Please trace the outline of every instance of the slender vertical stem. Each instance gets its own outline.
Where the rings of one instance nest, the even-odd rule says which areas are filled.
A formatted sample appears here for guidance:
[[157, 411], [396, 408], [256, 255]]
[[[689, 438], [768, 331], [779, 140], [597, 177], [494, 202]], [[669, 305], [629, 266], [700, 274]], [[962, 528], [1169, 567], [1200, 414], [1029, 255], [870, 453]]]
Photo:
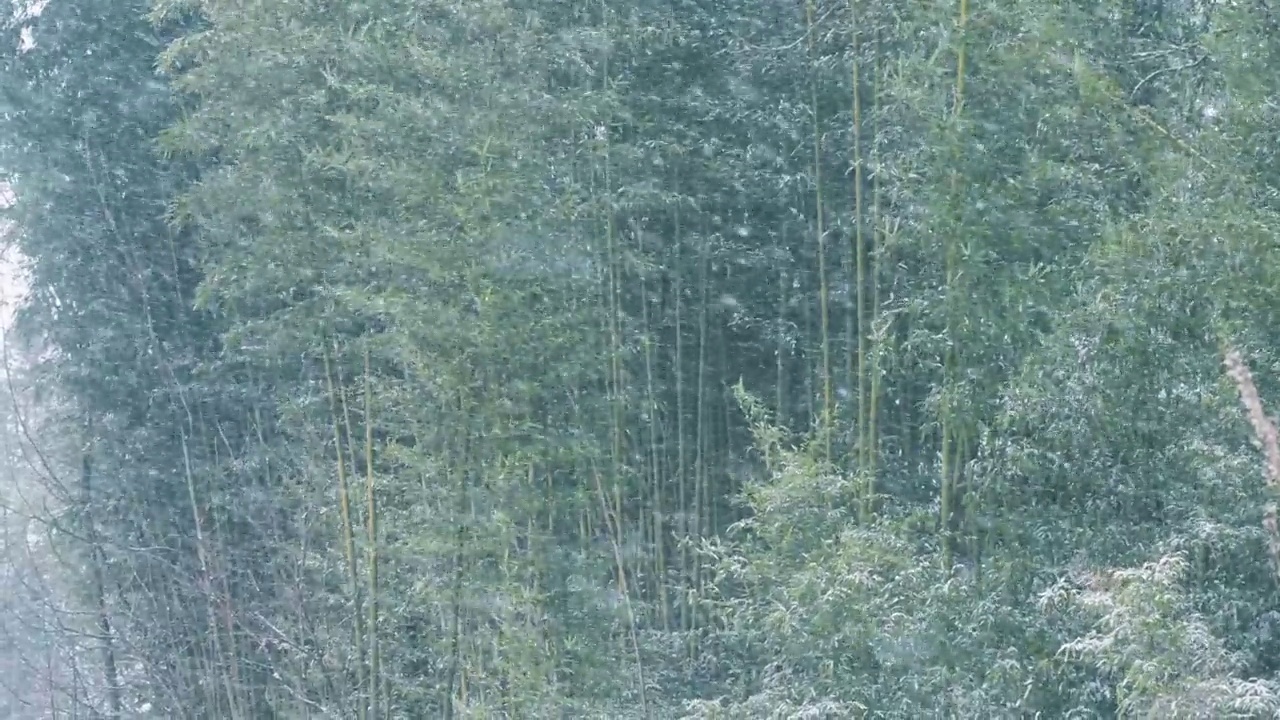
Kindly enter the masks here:
[[[322, 351], [327, 384], [337, 458], [338, 498], [340, 514], [340, 531], [346, 558], [350, 591], [355, 607], [353, 633], [353, 646], [357, 649], [358, 659], [356, 666], [358, 695], [362, 695], [365, 689], [364, 674], [364, 660], [363, 621], [359, 605], [359, 580], [352, 522], [346, 464], [342, 450], [341, 418], [338, 405], [338, 391], [335, 386], [333, 370], [327, 350]], [[363, 719], [367, 714], [367, 704], [357, 697], [357, 716]], [[335, 354], [337, 349], [335, 341]]]
[[630, 637], [637, 670], [638, 693], [643, 717], [649, 718], [649, 710], [644, 665], [638, 638], [638, 625], [631, 597], [630, 586], [621, 547], [621, 529], [618, 517], [612, 513], [608, 503], [598, 469], [593, 468], [593, 474], [604, 520], [614, 557], [617, 575], [617, 585], [627, 613]]
[[[880, 107], [881, 57], [880, 30], [876, 27], [875, 60], [872, 100], [873, 104], [872, 161], [873, 165], [872, 239], [875, 249], [872, 261], [871, 280], [872, 288], [871, 317], [868, 333], [873, 331], [876, 318], [880, 311], [880, 284], [887, 245], [887, 234], [882, 226], [883, 220], [881, 213], [882, 201], [880, 139]], [[880, 367], [881, 342], [878, 338], [871, 349], [870, 394], [868, 401], [868, 423], [867, 512], [868, 518], [875, 510], [875, 500], [877, 489], [877, 474], [879, 459], [879, 405], [881, 393], [881, 382]]]
[[[624, 381], [622, 367], [620, 266], [613, 201], [611, 143], [609, 132], [610, 123], [606, 123], [604, 135], [603, 177], [607, 201], [605, 207], [608, 280], [609, 346], [610, 374], [613, 395], [611, 425], [612, 482], [613, 509], [603, 508], [607, 532], [612, 514], [612, 537], [618, 576], [618, 584], [628, 611], [629, 627], [634, 654], [642, 715], [649, 717], [644, 666], [639, 644], [637, 622], [631, 601], [628, 576], [621, 551], [623, 524], [622, 484], [624, 480]], [[613, 48], [606, 46], [602, 64], [602, 74], [606, 92], [611, 92], [609, 58]], [[601, 0], [602, 24], [609, 35], [609, 8], [606, 0]]]
[[[940, 517], [944, 543], [944, 564], [950, 568], [954, 547], [951, 525], [956, 485], [964, 459], [964, 450], [957, 441], [955, 395], [958, 391], [958, 339], [956, 335], [959, 263], [959, 225], [957, 221], [947, 235], [945, 257], [947, 328], [947, 346], [945, 352], [943, 397], [940, 409], [941, 419], [942, 447]], [[953, 210], [959, 216], [959, 192], [960, 150], [959, 125], [964, 103], [966, 48], [965, 35], [968, 17], [968, 0], [959, 0], [957, 24], [956, 70], [952, 114], [956, 154], [950, 176], [950, 186]]]
[[370, 597], [368, 634], [370, 643], [369, 714], [370, 720], [376, 720], [379, 714], [380, 676], [380, 664], [381, 660], [378, 631], [379, 617], [378, 538], [378, 521], [373, 463], [373, 418], [371, 406], [372, 385], [370, 365], [370, 352], [366, 343], [364, 354], [364, 404], [365, 438], [366, 500], [367, 526], [367, 561]]
[[[700, 271], [700, 302], [698, 324], [698, 349], [696, 399], [696, 419], [695, 471], [693, 492], [694, 518], [694, 536], [698, 541], [705, 537], [707, 512], [706, 502], [708, 453], [707, 402], [707, 355], [709, 336], [710, 241], [704, 227], [701, 234]], [[703, 592], [703, 563], [696, 554], [691, 557], [693, 574], [693, 590], [696, 598]], [[689, 639], [689, 657], [691, 661], [696, 660], [698, 650], [697, 635], [699, 614], [692, 608]]]
[[[464, 552], [467, 536], [467, 498], [469, 491], [469, 470], [470, 454], [468, 429], [464, 428], [460, 431], [462, 436], [460, 457], [449, 466], [456, 475], [456, 496], [455, 501], [456, 525], [453, 554], [453, 572], [451, 598], [450, 658], [443, 703], [445, 720], [452, 720], [457, 716], [456, 699], [465, 694], [465, 679], [462, 673], [462, 594], [465, 571]], [[467, 418], [470, 409], [464, 399], [460, 397], [458, 402], [459, 418]]]
[[[683, 286], [682, 239], [680, 209], [678, 203], [673, 210], [674, 240], [675, 255], [673, 261], [675, 272], [673, 285], [674, 305], [674, 325], [675, 337], [674, 344], [676, 408], [677, 460], [676, 470], [679, 501], [679, 524], [677, 530], [680, 536], [680, 574], [682, 583], [691, 583], [692, 573], [688, 540], [690, 536], [690, 510], [687, 471], [687, 434], [685, 414], [686, 406], [684, 374], [683, 307]], [[688, 632], [692, 626], [692, 616], [687, 601], [679, 604], [681, 629]]]
[[[670, 631], [670, 609], [666, 579], [666, 549], [664, 519], [665, 508], [663, 499], [661, 457], [659, 445], [659, 404], [656, 395], [653, 350], [654, 334], [650, 319], [647, 273], [642, 269], [640, 280], [640, 300], [644, 332], [643, 343], [646, 380], [646, 403], [649, 420], [649, 459], [650, 471], [652, 539], [654, 550], [654, 575], [657, 579], [657, 588], [659, 596], [659, 608], [664, 628]], [[637, 228], [638, 247], [642, 256], [646, 250], [643, 228]]]
[[[181, 433], [181, 439], [186, 485], [195, 530], [197, 555], [200, 566], [200, 585], [205, 594], [208, 620], [213, 656], [210, 660], [210, 668], [215, 667], [224, 658], [224, 650], [221, 643], [221, 634], [216, 617], [212, 572], [210, 565], [210, 553], [207, 547], [203, 530], [203, 523], [195, 486], [195, 478], [191, 462], [186, 432], [184, 429]], [[219, 670], [227, 696], [228, 708], [234, 720], [242, 716], [239, 710], [235, 688], [228, 672]]]
[[114, 643], [114, 633], [106, 600], [103, 566], [105, 559], [97, 534], [97, 528], [94, 518], [92, 467], [89, 451], [85, 449], [81, 461], [81, 501], [84, 507], [86, 516], [87, 537], [90, 542], [92, 582], [100, 637], [104, 679], [107, 691], [109, 718], [122, 718], [122, 699]]
[[859, 31], [857, 25], [858, 18], [855, 0], [848, 0], [852, 51], [851, 75], [854, 195], [854, 231], [852, 247], [856, 269], [857, 389], [857, 450], [859, 461], [859, 471], [867, 481], [862, 507], [864, 523], [868, 518], [872, 486], [869, 474], [874, 450], [870, 435], [868, 388], [868, 350], [869, 322], [867, 308], [867, 249], [864, 236], [863, 177], [864, 167], [861, 126], [862, 122]]
[[806, 0], [806, 17], [810, 58], [812, 64], [810, 94], [813, 127], [816, 241], [817, 245], [819, 284], [819, 301], [823, 402], [821, 423], [825, 460], [829, 463], [832, 458], [832, 425], [834, 420], [829, 329], [829, 290], [827, 277], [822, 175], [822, 142], [818, 100], [818, 65], [814, 0]]
[[[785, 405], [786, 397], [784, 388], [786, 380], [784, 355], [788, 351], [786, 325], [787, 281], [786, 263], [779, 262], [778, 281], [777, 330], [777, 340], [775, 348], [775, 421], [780, 424], [785, 424]], [[780, 256], [783, 245], [779, 245], [778, 250]]]

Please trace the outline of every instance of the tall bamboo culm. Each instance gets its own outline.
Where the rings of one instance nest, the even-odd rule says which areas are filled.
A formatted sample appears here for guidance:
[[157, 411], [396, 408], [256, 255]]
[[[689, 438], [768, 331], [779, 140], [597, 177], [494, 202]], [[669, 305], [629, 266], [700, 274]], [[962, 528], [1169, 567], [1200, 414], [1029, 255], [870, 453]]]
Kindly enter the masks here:
[[[365, 689], [364, 666], [365, 662], [363, 621], [360, 598], [360, 587], [353, 528], [347, 468], [342, 449], [343, 442], [338, 395], [340, 389], [335, 386], [333, 367], [327, 349], [322, 351], [335, 443], [340, 529], [348, 573], [349, 589], [354, 607], [353, 647], [357, 649], [356, 675], [357, 699], [357, 717], [363, 720], [367, 717], [367, 705], [360, 699]], [[335, 361], [337, 356], [337, 345], [335, 341]]]
[[[622, 366], [620, 253], [618, 247], [617, 229], [612, 197], [613, 189], [610, 127], [611, 123], [606, 121], [601, 139], [603, 143], [604, 220], [606, 245], [608, 336], [608, 373], [611, 398], [610, 442], [611, 452], [612, 507], [606, 499], [599, 473], [595, 473], [605, 532], [609, 535], [616, 566], [617, 584], [627, 613], [628, 633], [634, 659], [642, 716], [649, 717], [644, 664], [639, 641], [638, 624], [631, 595], [631, 585], [624, 557], [621, 550], [625, 532], [622, 497], [622, 484], [625, 478], [624, 459], [624, 401], [625, 383]], [[602, 65], [602, 74], [606, 94], [611, 90], [609, 54], [613, 49], [606, 44]], [[601, 20], [607, 37], [611, 37], [608, 3], [601, 0]]]
[[[957, 427], [955, 400], [957, 389], [958, 358], [955, 314], [958, 288], [959, 262], [958, 222], [947, 232], [945, 253], [946, 315], [946, 342], [942, 402], [940, 408], [941, 450], [940, 530], [943, 536], [943, 562], [948, 569], [953, 561], [954, 539], [951, 527], [957, 482], [963, 462], [963, 451], [961, 437]], [[959, 218], [959, 165], [961, 161], [959, 126], [963, 110], [966, 66], [966, 34], [968, 19], [968, 0], [959, 0], [957, 17], [956, 62], [952, 117], [955, 151], [950, 177], [950, 191], [954, 219]]]
[[851, 130], [853, 151], [854, 213], [854, 231], [850, 247], [850, 263], [855, 269], [854, 284], [856, 288], [856, 316], [850, 322], [851, 333], [856, 332], [856, 362], [856, 371], [857, 411], [855, 448], [858, 460], [858, 471], [864, 482], [864, 493], [861, 508], [863, 522], [868, 521], [874, 485], [871, 473], [872, 456], [874, 452], [869, 414], [871, 405], [868, 396], [869, 374], [868, 354], [869, 350], [868, 285], [868, 251], [864, 234], [864, 162], [862, 136], [861, 72], [859, 17], [860, 10], [855, 0], [848, 0], [851, 53], [852, 57], [851, 68], [852, 121]]
[[810, 99], [813, 128], [813, 158], [815, 214], [815, 231], [819, 288], [819, 309], [822, 398], [821, 416], [819, 422], [823, 440], [824, 458], [829, 465], [832, 460], [832, 440], [834, 416], [830, 351], [829, 290], [826, 263], [826, 242], [822, 172], [822, 135], [818, 95], [819, 63], [817, 43], [817, 30], [814, 0], [806, 0], [806, 21], [808, 45], [810, 60]]
[[368, 631], [370, 651], [369, 682], [369, 720], [378, 720], [379, 710], [381, 660], [378, 631], [379, 620], [378, 535], [378, 522], [373, 461], [373, 440], [372, 385], [369, 349], [366, 344], [364, 352], [364, 402], [367, 539], [367, 563], [369, 588], [369, 622]]

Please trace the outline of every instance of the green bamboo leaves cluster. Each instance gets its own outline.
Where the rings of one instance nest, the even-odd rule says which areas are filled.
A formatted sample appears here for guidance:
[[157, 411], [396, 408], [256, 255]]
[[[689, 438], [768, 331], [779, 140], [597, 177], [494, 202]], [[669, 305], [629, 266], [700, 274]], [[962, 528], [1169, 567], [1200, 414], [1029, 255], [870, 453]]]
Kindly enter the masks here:
[[[50, 668], [51, 698], [117, 716], [216, 718], [887, 717], [1113, 714], [1124, 681], [1123, 708], [1166, 708], [1178, 691], [1168, 652], [1118, 660], [1094, 633], [1114, 633], [1130, 648], [1212, 632], [1199, 682], [1219, 704], [1271, 692], [1270, 641], [1252, 629], [1274, 607], [1255, 517], [1260, 498], [1243, 429], [1217, 365], [1216, 337], [1269, 358], [1277, 303], [1269, 105], [1273, 50], [1264, 10], [1232, 6], [1200, 14], [1159, 4], [1006, 2], [594, 3], [375, 0], [357, 4], [288, 0], [157, 2], [106, 11], [70, 0], [27, 22], [36, 48], [5, 55], [8, 138], [0, 155], [21, 200], [12, 211], [34, 288], [18, 329], [36, 348], [31, 382], [50, 389], [36, 434], [72, 437], [33, 477], [84, 477], [49, 513], [88, 627], [67, 630], [55, 658], [92, 646], [92, 665]], [[1089, 578], [1112, 578], [1117, 603], [1200, 609], [1210, 621], [1098, 619]], [[1176, 572], [1093, 570], [1143, 566], [1156, 557]]]

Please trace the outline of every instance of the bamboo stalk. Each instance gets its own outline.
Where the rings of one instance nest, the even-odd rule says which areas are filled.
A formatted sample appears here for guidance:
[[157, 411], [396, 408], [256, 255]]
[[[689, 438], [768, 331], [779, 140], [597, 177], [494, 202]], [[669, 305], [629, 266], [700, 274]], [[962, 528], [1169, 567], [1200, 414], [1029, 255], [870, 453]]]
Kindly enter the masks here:
[[[212, 572], [210, 568], [209, 551], [206, 545], [195, 485], [194, 473], [192, 469], [186, 433], [182, 430], [181, 439], [186, 485], [195, 530], [197, 555], [200, 566], [200, 586], [205, 595], [209, 631], [214, 657], [210, 659], [210, 667], [216, 667], [223, 658], [224, 652], [221, 642], [221, 632], [218, 626], [214, 605]], [[242, 717], [231, 678], [228, 672], [219, 668], [218, 673], [221, 677], [227, 697], [228, 708], [233, 720]]]
[[[787, 274], [784, 263], [780, 261], [778, 275], [777, 338], [775, 349], [775, 419], [780, 424], [785, 424], [786, 415], [785, 410], [785, 367], [784, 354], [788, 349], [786, 345], [786, 316], [787, 290], [786, 286]], [[781, 257], [784, 245], [780, 242], [776, 249]]]
[[854, 219], [855, 229], [852, 246], [853, 262], [856, 268], [856, 320], [857, 338], [856, 343], [857, 363], [857, 446], [859, 472], [866, 480], [862, 509], [862, 519], [865, 523], [869, 518], [871, 498], [874, 487], [869, 475], [873, 450], [870, 434], [868, 387], [868, 338], [869, 334], [867, 308], [867, 251], [864, 235], [863, 179], [864, 167], [861, 126], [862, 122], [859, 32], [857, 26], [857, 9], [855, 0], [848, 0], [852, 54], [851, 72], [854, 197]]
[[616, 567], [618, 589], [627, 612], [629, 631], [636, 666], [639, 698], [643, 717], [650, 717], [644, 666], [638, 639], [638, 624], [632, 602], [629, 582], [625, 564], [621, 549], [621, 530], [618, 518], [611, 513], [598, 468], [593, 468], [593, 475], [605, 525], [612, 549]]
[[[358, 694], [363, 693], [365, 686], [364, 678], [363, 625], [359, 599], [359, 579], [351, 515], [348, 483], [345, 463], [342, 451], [342, 436], [337, 394], [328, 351], [322, 351], [332, 418], [333, 433], [337, 455], [338, 498], [340, 513], [340, 529], [347, 565], [349, 583], [354, 607], [353, 646], [357, 649], [358, 657], [356, 668]], [[357, 716], [363, 720], [367, 714], [367, 703], [357, 699]], [[338, 349], [335, 342], [335, 354]]]
[[[956, 391], [958, 366], [955, 307], [959, 271], [958, 262], [959, 242], [956, 236], [957, 229], [953, 228], [946, 239], [946, 305], [947, 309], [946, 332], [948, 339], [944, 369], [944, 388], [941, 415], [942, 448], [940, 513], [941, 531], [943, 535], [943, 562], [948, 569], [952, 566], [954, 547], [951, 526], [956, 485], [963, 459], [963, 450], [957, 442], [958, 433], [955, 418], [954, 395]], [[968, 0], [959, 0], [957, 28], [956, 68], [952, 114], [953, 126], [958, 130], [964, 99], [966, 53], [965, 36], [968, 18]], [[959, 178], [958, 157], [950, 175], [950, 187], [953, 204], [958, 202]]]
[[829, 327], [829, 290], [827, 277], [822, 175], [821, 171], [822, 155], [821, 127], [818, 102], [818, 82], [816, 70], [818, 64], [816, 40], [815, 5], [814, 0], [806, 0], [806, 17], [808, 45], [813, 74], [810, 85], [810, 96], [813, 125], [816, 242], [818, 258], [819, 292], [823, 406], [820, 424], [823, 435], [825, 461], [830, 463], [832, 459], [832, 442], [833, 406]]
[[[624, 408], [623, 404], [624, 382], [621, 363], [621, 323], [619, 262], [616, 239], [616, 228], [612, 196], [612, 177], [611, 138], [606, 125], [604, 136], [603, 171], [606, 197], [611, 198], [605, 208], [606, 218], [606, 244], [608, 255], [608, 303], [610, 344], [609, 351], [611, 380], [613, 397], [611, 424], [612, 482], [612, 538], [617, 569], [619, 588], [627, 608], [630, 634], [634, 655], [642, 714], [647, 718], [649, 714], [644, 666], [638, 639], [637, 623], [632, 604], [624, 559], [621, 552], [623, 507], [622, 503]], [[609, 55], [607, 51], [602, 61], [602, 74], [606, 92], [610, 81]], [[610, 31], [608, 3], [601, 0], [602, 21], [607, 35]], [[606, 504], [603, 509], [606, 532], [610, 532], [610, 511]], [[596, 480], [601, 502], [604, 503], [603, 489], [597, 471]]]
[[[706, 377], [709, 322], [710, 249], [705, 228], [703, 228], [699, 266], [700, 270], [700, 301], [698, 325], [698, 354], [696, 384], [695, 453], [693, 504], [694, 538], [701, 540], [706, 533], [707, 462], [708, 446]], [[697, 633], [700, 617], [696, 607], [690, 607], [690, 629], [687, 646], [691, 663], [697, 659], [698, 652]], [[699, 556], [693, 554], [691, 558], [693, 577], [692, 591], [695, 598], [701, 595], [703, 587], [703, 564]]]
[[[687, 432], [685, 416], [686, 404], [684, 374], [683, 307], [683, 284], [682, 241], [680, 207], [678, 202], [673, 210], [674, 245], [675, 249], [674, 266], [676, 270], [673, 284], [675, 337], [674, 343], [676, 411], [677, 459], [676, 469], [679, 500], [679, 518], [677, 530], [680, 538], [679, 566], [681, 582], [691, 583], [692, 575], [690, 552], [687, 541], [690, 535], [690, 513], [687, 472]], [[679, 603], [680, 626], [683, 631], [692, 630], [692, 615], [687, 601]]]
[[92, 587], [94, 595], [100, 638], [104, 681], [106, 685], [109, 717], [122, 718], [122, 702], [114, 639], [114, 632], [107, 604], [103, 568], [105, 557], [98, 539], [97, 528], [93, 513], [92, 466], [89, 453], [86, 448], [81, 457], [81, 500], [86, 512], [87, 537], [90, 541]]
[[[659, 610], [664, 629], [670, 631], [670, 604], [666, 579], [666, 548], [664, 518], [665, 508], [663, 500], [658, 417], [660, 410], [655, 388], [653, 349], [653, 329], [650, 322], [647, 274], [642, 270], [640, 278], [640, 300], [644, 332], [643, 343], [646, 380], [646, 402], [649, 419], [649, 460], [650, 466], [652, 539], [655, 550], [653, 561], [659, 599]], [[645, 252], [644, 229], [637, 229], [638, 248], [643, 258]]]
[[[878, 25], [875, 34], [875, 60], [872, 97], [873, 105], [873, 123], [872, 152], [874, 172], [872, 179], [873, 186], [872, 213], [872, 242], [875, 248], [872, 260], [871, 282], [872, 286], [871, 318], [872, 330], [881, 305], [880, 286], [887, 243], [887, 235], [881, 214], [882, 200], [880, 140], [881, 134], [881, 110], [880, 106], [882, 49], [880, 31]], [[867, 471], [867, 504], [866, 513], [869, 519], [875, 510], [880, 449], [879, 442], [879, 407], [882, 381], [880, 367], [881, 342], [878, 338], [871, 349], [870, 392], [868, 413], [869, 463]]]
[[[446, 720], [452, 720], [457, 716], [456, 701], [460, 699], [465, 702], [466, 690], [465, 673], [462, 664], [462, 591], [464, 575], [464, 550], [467, 533], [467, 497], [469, 489], [468, 466], [470, 459], [469, 437], [463, 429], [461, 435], [459, 461], [450, 467], [457, 475], [455, 506], [457, 524], [454, 541], [454, 562], [451, 598], [450, 661], [443, 702]], [[468, 417], [469, 408], [464, 398], [459, 397], [458, 405], [459, 417]]]
[[379, 617], [378, 536], [378, 521], [373, 463], [373, 416], [371, 406], [371, 386], [370, 353], [367, 343], [364, 352], [364, 395], [366, 494], [367, 532], [367, 561], [370, 596], [368, 633], [370, 645], [369, 712], [370, 720], [378, 720], [379, 707], [381, 659], [378, 633]]

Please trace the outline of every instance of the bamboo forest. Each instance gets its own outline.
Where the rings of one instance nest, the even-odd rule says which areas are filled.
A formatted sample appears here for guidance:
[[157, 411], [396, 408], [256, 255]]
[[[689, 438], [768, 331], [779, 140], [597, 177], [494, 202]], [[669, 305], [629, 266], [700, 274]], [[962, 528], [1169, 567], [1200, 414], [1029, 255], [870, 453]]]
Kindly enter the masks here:
[[0, 717], [16, 720], [419, 720], [806, 720], [848, 718], [1280, 718], [1280, 335], [1280, 5], [1255, 0], [14, 0], [0, 48]]

